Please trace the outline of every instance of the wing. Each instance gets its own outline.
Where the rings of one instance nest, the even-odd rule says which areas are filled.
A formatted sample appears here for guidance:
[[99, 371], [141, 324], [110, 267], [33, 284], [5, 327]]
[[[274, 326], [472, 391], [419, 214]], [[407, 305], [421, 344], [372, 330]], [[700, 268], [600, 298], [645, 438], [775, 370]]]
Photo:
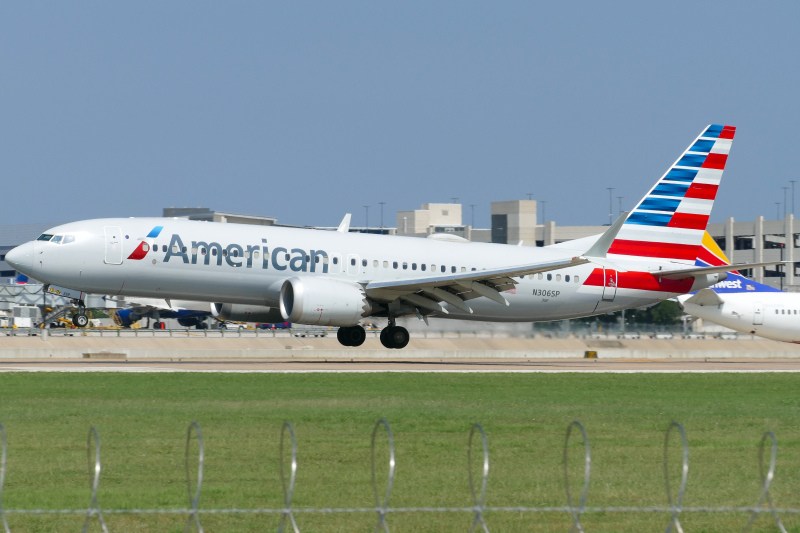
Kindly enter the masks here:
[[479, 297], [485, 297], [504, 305], [510, 305], [501, 293], [514, 287], [517, 282], [512, 278], [567, 268], [588, 263], [590, 261], [582, 257], [574, 257], [569, 259], [525, 265], [466, 272], [456, 274], [397, 280], [369, 282], [365, 287], [367, 296], [378, 301], [391, 302], [399, 299], [405, 301], [413, 306], [432, 311], [447, 313], [441, 302], [446, 302], [466, 312], [473, 312], [464, 301]]

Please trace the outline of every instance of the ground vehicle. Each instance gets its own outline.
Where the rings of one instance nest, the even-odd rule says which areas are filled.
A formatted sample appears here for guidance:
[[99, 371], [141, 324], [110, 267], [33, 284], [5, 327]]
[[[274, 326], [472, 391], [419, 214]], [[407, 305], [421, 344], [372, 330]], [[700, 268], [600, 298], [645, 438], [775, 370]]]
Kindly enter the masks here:
[[268, 329], [272, 330], [281, 329], [292, 329], [292, 323], [287, 321], [286, 322], [276, 323], [262, 323], [256, 324], [256, 329]]

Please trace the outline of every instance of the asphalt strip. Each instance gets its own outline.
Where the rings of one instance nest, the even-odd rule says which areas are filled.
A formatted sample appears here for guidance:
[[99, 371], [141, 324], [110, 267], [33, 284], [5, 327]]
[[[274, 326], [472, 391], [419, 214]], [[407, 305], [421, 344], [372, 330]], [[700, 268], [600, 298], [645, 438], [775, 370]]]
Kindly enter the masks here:
[[51, 367], [42, 368], [22, 367], [4, 367], [0, 367], [0, 373], [23, 372], [52, 372], [75, 373], [97, 372], [114, 373], [245, 373], [270, 374], [307, 374], [328, 373], [332, 374], [345, 373], [363, 374], [380, 373], [485, 373], [489, 374], [504, 373], [548, 373], [553, 374], [576, 373], [609, 374], [677, 374], [688, 373], [692, 374], [719, 373], [753, 374], [766, 373], [799, 373], [800, 369], [641, 369], [488, 369], [455, 370], [451, 369], [430, 370], [368, 369], [334, 370], [330, 369], [308, 370], [218, 369], [220, 370], [146, 367]]

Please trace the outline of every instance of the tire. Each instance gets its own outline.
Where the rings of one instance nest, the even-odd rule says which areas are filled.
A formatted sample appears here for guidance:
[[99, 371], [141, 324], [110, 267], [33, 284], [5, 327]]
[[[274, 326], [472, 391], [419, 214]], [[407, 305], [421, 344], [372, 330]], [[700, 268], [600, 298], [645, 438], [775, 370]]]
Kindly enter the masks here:
[[410, 340], [409, 332], [405, 328], [398, 326], [394, 327], [386, 328], [388, 331], [386, 336], [388, 347], [395, 349], [401, 349], [406, 347]]
[[88, 317], [86, 315], [78, 314], [80, 315], [75, 315], [73, 318], [73, 324], [77, 327], [81, 328], [85, 328], [88, 325], [89, 321]]
[[366, 336], [366, 332], [364, 328], [360, 326], [355, 326], [348, 329], [348, 336], [349, 346], [354, 347], [360, 346], [365, 342]]
[[346, 332], [347, 328], [343, 327], [340, 327], [337, 331], [337, 339], [341, 345], [345, 346], [349, 346]]

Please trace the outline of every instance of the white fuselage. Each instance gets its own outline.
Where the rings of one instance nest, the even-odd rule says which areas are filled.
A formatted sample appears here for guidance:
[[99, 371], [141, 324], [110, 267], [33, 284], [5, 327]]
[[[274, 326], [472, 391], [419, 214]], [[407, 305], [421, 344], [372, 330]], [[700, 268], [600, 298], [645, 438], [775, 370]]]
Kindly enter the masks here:
[[800, 293], [766, 292], [755, 292], [753, 293], [723, 293], [719, 295], [724, 301], [719, 305], [699, 305], [686, 302], [688, 295], [678, 297], [685, 312], [740, 332], [749, 333], [770, 339], [796, 343], [800, 343]]
[[[158, 218], [148, 219], [125, 218], [80, 221], [52, 228], [47, 233], [75, 237], [57, 242], [34, 241], [19, 247], [15, 253], [17, 269], [42, 282], [91, 293], [156, 298], [166, 298], [270, 306], [277, 306], [281, 286], [288, 278], [310, 276], [333, 279], [362, 286], [372, 281], [409, 279], [558, 260], [580, 255], [585, 250], [570, 250], [565, 246], [538, 248], [480, 243], [457, 243], [418, 238], [264, 226], [240, 225]], [[472, 314], [443, 303], [450, 314], [432, 313], [438, 317], [495, 321], [544, 321], [578, 317], [646, 305], [715, 283], [718, 277], [672, 290], [603, 285], [603, 267], [591, 263], [515, 279], [516, 288], [502, 294], [509, 303], [508, 307], [486, 298], [469, 299]], [[622, 263], [619, 268], [647, 274], [660, 269], [675, 268], [675, 263], [646, 259]]]

